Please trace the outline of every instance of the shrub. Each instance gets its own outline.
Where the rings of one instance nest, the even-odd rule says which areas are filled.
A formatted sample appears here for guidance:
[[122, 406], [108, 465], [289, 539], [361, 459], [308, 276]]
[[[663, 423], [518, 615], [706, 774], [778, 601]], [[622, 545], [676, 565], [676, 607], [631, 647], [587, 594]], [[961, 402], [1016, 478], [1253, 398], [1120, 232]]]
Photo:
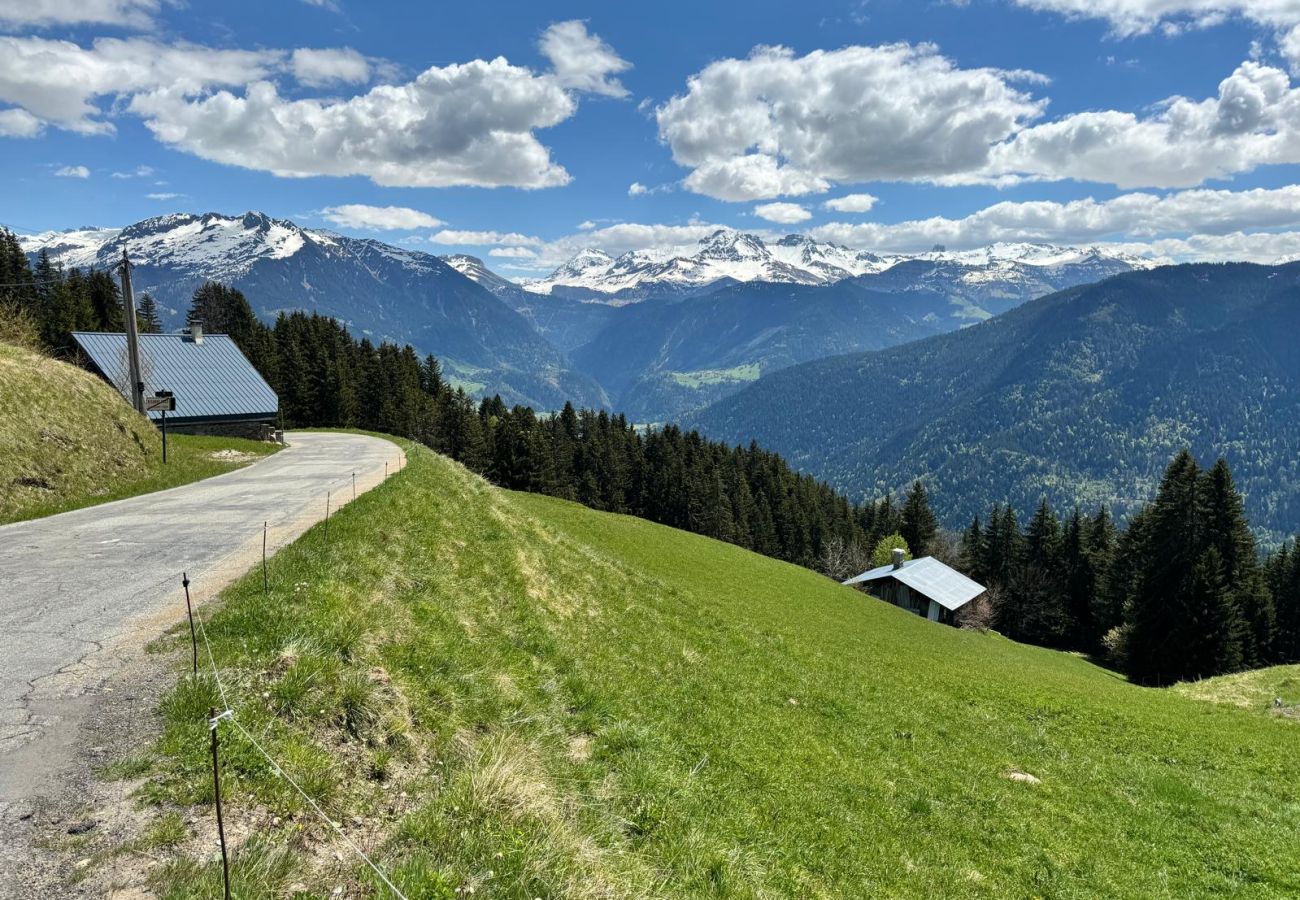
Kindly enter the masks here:
[[1112, 628], [1103, 636], [1102, 643], [1105, 658], [1112, 665], [1121, 670], [1125, 670], [1128, 662], [1131, 631], [1131, 625], [1126, 623]]
[[43, 351], [36, 322], [29, 312], [13, 302], [0, 300], [0, 341], [37, 352]]
[[878, 567], [892, 563], [892, 551], [897, 548], [903, 549], [905, 559], [909, 560], [913, 558], [911, 550], [901, 534], [895, 533], [884, 537], [877, 543], [873, 551], [871, 561], [873, 566]]
[[958, 610], [956, 616], [956, 623], [961, 629], [975, 630], [983, 632], [988, 630], [992, 625], [994, 616], [992, 604], [986, 592]]

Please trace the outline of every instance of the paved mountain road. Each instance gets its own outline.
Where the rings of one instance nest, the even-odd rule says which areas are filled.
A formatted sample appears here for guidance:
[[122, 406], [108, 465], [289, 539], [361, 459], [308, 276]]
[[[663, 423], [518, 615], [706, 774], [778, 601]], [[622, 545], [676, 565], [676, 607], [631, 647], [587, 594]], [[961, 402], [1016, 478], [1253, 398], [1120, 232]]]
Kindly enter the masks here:
[[294, 539], [323, 516], [327, 490], [337, 507], [351, 499], [354, 471], [358, 493], [384, 479], [385, 462], [394, 473], [403, 454], [392, 442], [359, 434], [291, 432], [287, 449], [242, 469], [185, 486], [0, 528], [0, 815], [13, 804], [55, 790], [61, 768], [74, 755], [79, 722], [95, 712], [96, 696], [110, 674], [165, 628], [185, 616], [179, 574], [188, 571], [196, 601], [211, 594], [260, 560], [263, 521], [269, 522], [268, 549], [272, 551]]

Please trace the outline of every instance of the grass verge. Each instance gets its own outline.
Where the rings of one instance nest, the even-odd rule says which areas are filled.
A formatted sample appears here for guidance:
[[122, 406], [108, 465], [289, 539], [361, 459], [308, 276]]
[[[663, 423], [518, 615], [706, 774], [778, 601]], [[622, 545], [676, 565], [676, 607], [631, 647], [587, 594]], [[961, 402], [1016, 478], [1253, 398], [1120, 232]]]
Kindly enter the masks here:
[[[240, 722], [412, 898], [680, 896], [1152, 897], [1295, 896], [1300, 888], [1291, 850], [1300, 824], [1300, 763], [1293, 724], [1130, 684], [1076, 657], [934, 625], [800, 569], [693, 535], [547, 498], [498, 491], [441, 456], [410, 446], [406, 471], [358, 499], [273, 559], [269, 594], [256, 574], [232, 585], [206, 625], [213, 652]], [[384, 895], [376, 880], [314, 816], [243, 735], [223, 724], [223, 785], [239, 897]], [[124, 769], [144, 779], [136, 797], [165, 816], [210, 822], [212, 793], [206, 714], [221, 703], [212, 677], [185, 677], [164, 700], [160, 741]], [[194, 824], [181, 841], [171, 826], [151, 886], [165, 898], [211, 897], [220, 877], [210, 830]]]
[[241, 468], [282, 448], [277, 444], [236, 438], [168, 434], [168, 463], [162, 464], [160, 444], [157, 459], [141, 470], [102, 480], [98, 484], [47, 492], [55, 495], [35, 498], [14, 509], [0, 508], [0, 524], [33, 519], [179, 486]]

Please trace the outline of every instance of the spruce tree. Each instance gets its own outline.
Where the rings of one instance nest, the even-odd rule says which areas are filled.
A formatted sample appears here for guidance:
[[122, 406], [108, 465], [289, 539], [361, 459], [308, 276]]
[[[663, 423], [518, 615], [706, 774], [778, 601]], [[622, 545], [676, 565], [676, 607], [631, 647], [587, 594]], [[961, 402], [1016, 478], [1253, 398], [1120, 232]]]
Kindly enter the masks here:
[[1129, 674], [1136, 682], [1167, 685], [1187, 675], [1187, 664], [1184, 643], [1189, 627], [1186, 619], [1191, 572], [1201, 560], [1202, 535], [1198, 516], [1200, 469], [1190, 452], [1184, 450], [1177, 455], [1165, 472], [1143, 528], [1142, 546], [1132, 549], [1139, 554], [1128, 612], [1131, 631], [1129, 642]]
[[1227, 589], [1241, 617], [1244, 627], [1241, 651], [1246, 664], [1252, 666], [1265, 665], [1272, 661], [1275, 615], [1273, 602], [1259, 566], [1257, 548], [1244, 511], [1244, 505], [1226, 461], [1220, 458], [1212, 468], [1202, 476], [1201, 501], [1205, 544], [1218, 552]]
[[156, 334], [162, 332], [162, 326], [157, 305], [151, 293], [145, 292], [140, 296], [137, 312], [137, 322], [140, 333]]
[[1243, 643], [1247, 639], [1246, 628], [1230, 595], [1225, 562], [1217, 548], [1211, 545], [1203, 553], [1191, 571], [1183, 609], [1184, 625], [1177, 637], [1182, 664], [1177, 677], [1186, 679], [1206, 677], [1239, 670], [1243, 664]]
[[929, 546], [937, 531], [937, 520], [930, 506], [926, 489], [919, 479], [914, 481], [907, 495], [902, 511], [899, 531], [915, 554], [922, 555], [928, 552]]
[[974, 580], [981, 583], [987, 581], [987, 575], [984, 569], [985, 539], [984, 530], [978, 513], [970, 525], [963, 533], [961, 543], [961, 564], [966, 573]]

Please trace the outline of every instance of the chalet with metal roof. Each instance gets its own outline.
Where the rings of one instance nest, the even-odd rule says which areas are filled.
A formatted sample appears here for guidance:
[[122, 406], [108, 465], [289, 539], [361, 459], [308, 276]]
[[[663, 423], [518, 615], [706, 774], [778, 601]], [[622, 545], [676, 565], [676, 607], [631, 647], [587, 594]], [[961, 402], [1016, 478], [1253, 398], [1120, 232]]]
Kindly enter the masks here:
[[[182, 333], [139, 334], [139, 350], [145, 398], [166, 390], [175, 395], [175, 410], [166, 414], [167, 425], [189, 430], [203, 430], [203, 426], [243, 427], [273, 424], [278, 416], [278, 397], [229, 336], [221, 334], [204, 334], [200, 326]], [[76, 332], [72, 336], [94, 369], [130, 401], [126, 333]], [[158, 422], [162, 413], [149, 412], [150, 419]]]
[[957, 611], [983, 594], [986, 588], [933, 557], [905, 561], [903, 549], [894, 549], [892, 563], [868, 571], [845, 581], [845, 585], [869, 585], [874, 593], [882, 599], [934, 621], [954, 624]]

